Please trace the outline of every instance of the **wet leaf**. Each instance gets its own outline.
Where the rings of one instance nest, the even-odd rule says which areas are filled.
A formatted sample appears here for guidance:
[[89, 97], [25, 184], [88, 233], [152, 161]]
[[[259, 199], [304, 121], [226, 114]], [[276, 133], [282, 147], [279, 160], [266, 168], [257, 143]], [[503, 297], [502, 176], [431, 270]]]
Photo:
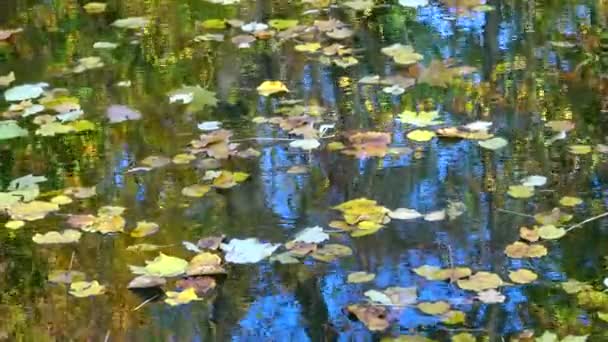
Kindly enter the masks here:
[[424, 142], [432, 140], [436, 135], [433, 131], [423, 130], [415, 130], [410, 132], [406, 135], [408, 139], [418, 142]]
[[504, 284], [501, 278], [497, 274], [481, 271], [474, 274], [466, 279], [458, 279], [457, 283], [459, 287], [465, 290], [470, 290], [478, 292], [490, 289], [494, 289], [503, 285]]
[[106, 3], [98, 2], [89, 2], [83, 6], [84, 10], [89, 14], [100, 14], [105, 12], [106, 10], [107, 5]]
[[428, 0], [399, 0], [398, 2], [400, 6], [415, 8], [420, 7], [424, 7], [428, 5]]
[[59, 195], [52, 197], [50, 200], [50, 202], [58, 205], [66, 205], [72, 203], [73, 201], [70, 197], [63, 195]]
[[41, 201], [33, 201], [26, 203], [16, 203], [8, 208], [8, 213], [13, 220], [33, 221], [38, 220], [44, 218], [48, 214], [52, 212], [58, 211], [60, 209], [58, 205], [54, 203]]
[[408, 45], [394, 44], [387, 47], [382, 48], [381, 52], [386, 55], [392, 57], [395, 63], [402, 65], [409, 65], [414, 64], [420, 61], [424, 58], [422, 55], [415, 52], [412, 46]]
[[371, 273], [363, 272], [354, 272], [347, 275], [347, 282], [350, 283], [363, 283], [373, 281], [375, 277], [375, 274]]
[[299, 148], [305, 150], [312, 150], [317, 148], [320, 146], [320, 142], [318, 140], [314, 139], [300, 139], [290, 142], [289, 146], [293, 148]]
[[560, 228], [556, 227], [553, 225], [543, 225], [538, 229], [538, 233], [541, 238], [545, 240], [549, 240], [558, 239], [562, 237], [566, 234], [566, 230], [564, 228]]
[[40, 97], [44, 93], [44, 89], [47, 85], [43, 83], [37, 84], [26, 84], [13, 87], [5, 91], [4, 94], [5, 100], [8, 102], [18, 102], [33, 99]]
[[[197, 85], [195, 86], [184, 86], [178, 89], [174, 90], [168, 94], [171, 103], [179, 101], [187, 105], [185, 110], [189, 113], [195, 113], [201, 111], [206, 107], [216, 107], [218, 102], [215, 92], [209, 91]], [[183, 101], [186, 97], [189, 101]]]
[[118, 28], [131, 29], [139, 29], [143, 28], [148, 25], [149, 21], [147, 18], [141, 17], [126, 17], [128, 18], [119, 19], [114, 21], [111, 25]]
[[210, 186], [206, 185], [195, 184], [186, 187], [182, 189], [181, 194], [188, 197], [199, 198], [204, 196], [211, 188]]
[[159, 256], [151, 261], [146, 261], [146, 266], [142, 267], [136, 267], [130, 266], [133, 273], [143, 275], [162, 277], [175, 277], [184, 274], [188, 266], [188, 262], [180, 258], [170, 256], [160, 253]]
[[8, 229], [12, 229], [14, 230], [22, 228], [25, 224], [25, 222], [20, 220], [13, 220], [6, 222], [4, 226]]
[[547, 178], [543, 176], [536, 175], [532, 175], [524, 178], [521, 182], [523, 186], [533, 187], [537, 187], [545, 185], [547, 181]]
[[444, 121], [438, 120], [439, 116], [439, 111], [423, 111], [417, 112], [406, 110], [399, 114], [399, 119], [404, 123], [405, 123], [419, 127], [423, 127], [437, 125], [444, 123], [442, 122]]
[[384, 290], [384, 294], [389, 297], [390, 301], [393, 305], [402, 306], [407, 306], [416, 303], [417, 299], [417, 287], [390, 287]]
[[293, 27], [297, 25], [298, 24], [298, 20], [292, 19], [272, 19], [268, 21], [268, 24], [273, 28], [277, 30], [285, 30]]
[[347, 308], [348, 311], [357, 317], [357, 319], [363, 323], [369, 330], [374, 331], [383, 331], [389, 327], [388, 316], [387, 310], [383, 307], [364, 305], [349, 305]]
[[314, 259], [325, 262], [330, 262], [340, 257], [344, 257], [349, 256], [353, 254], [352, 249], [346, 246], [337, 244], [327, 244], [313, 252], [311, 255]]
[[521, 185], [511, 185], [513, 186], [509, 186], [509, 188], [507, 192], [511, 197], [521, 199], [529, 198], [533, 196], [534, 194], [534, 189], [535, 188]]
[[76, 297], [81, 298], [99, 295], [103, 294], [105, 291], [105, 286], [100, 285], [98, 281], [93, 281], [89, 282], [85, 281], [72, 282], [69, 289], [70, 294]]
[[437, 210], [428, 213], [424, 215], [424, 219], [425, 221], [434, 222], [444, 220], [446, 217], [446, 210]]
[[404, 220], [408, 220], [415, 219], [423, 216], [422, 215], [422, 214], [417, 211], [413, 209], [403, 208], [399, 208], [389, 212], [387, 215], [393, 219]]
[[338, 40], [343, 40], [351, 37], [354, 33], [355, 32], [350, 29], [345, 27], [340, 27], [342, 28], [335, 28], [327, 32], [326, 33], [327, 36], [333, 39]]
[[448, 312], [450, 308], [450, 304], [444, 301], [439, 301], [435, 302], [422, 302], [417, 305], [417, 308], [424, 313], [430, 315], [440, 315], [445, 313]]
[[538, 213], [534, 215], [535, 220], [539, 223], [543, 225], [551, 225], [549, 224], [557, 225], [562, 224], [568, 222], [572, 219], [572, 215], [567, 213], [563, 213], [559, 208], [555, 208], [550, 211]]
[[133, 279], [127, 286], [127, 288], [131, 289], [152, 288], [156, 287], [160, 287], [166, 284], [166, 280], [161, 277], [144, 275], [140, 275]]
[[215, 250], [219, 249], [222, 241], [223, 241], [225, 237], [224, 235], [219, 235], [221, 236], [212, 236], [200, 239], [197, 243], [197, 246], [202, 249]]
[[324, 232], [323, 228], [319, 226], [312, 227], [306, 228], [295, 235], [293, 242], [312, 243], [320, 243], [325, 241], [329, 239], [329, 235]]
[[195, 156], [191, 154], [181, 153], [174, 156], [171, 161], [175, 164], [179, 165], [183, 165], [188, 164], [192, 161], [196, 159], [196, 156]]
[[506, 255], [512, 258], [538, 258], [547, 255], [547, 249], [543, 246], [539, 244], [528, 244], [518, 241], [517, 241], [512, 244], [508, 245], [505, 250]]
[[538, 228], [534, 226], [533, 230], [526, 227], [521, 227], [520, 230], [520, 236], [521, 238], [530, 242], [534, 242], [538, 241], [540, 237]]
[[140, 252], [155, 251], [163, 247], [161, 246], [160, 246], [152, 244], [143, 243], [141, 244], [137, 244], [129, 246], [125, 249], [128, 251], [136, 252]]
[[257, 88], [258, 93], [263, 96], [269, 96], [273, 94], [284, 92], [289, 92], [289, 91], [285, 84], [284, 84], [280, 81], [265, 81], [259, 86]]
[[571, 153], [577, 155], [582, 155], [587, 154], [592, 152], [592, 147], [588, 145], [572, 145], [568, 147], [570, 152]]
[[559, 203], [563, 206], [573, 207], [579, 205], [583, 203], [583, 200], [577, 197], [565, 196], [560, 199]]
[[222, 274], [226, 273], [225, 269], [222, 266], [222, 259], [217, 255], [212, 253], [206, 252], [202, 252], [193, 257], [188, 266], [186, 272], [187, 276], [194, 276], [211, 275]]
[[496, 150], [501, 149], [507, 146], [509, 142], [505, 139], [500, 137], [496, 137], [486, 140], [480, 141], [478, 142], [479, 146], [480, 146], [486, 149], [492, 150]]
[[184, 290], [180, 292], [168, 291], [166, 293], [167, 299], [166, 297], [165, 302], [171, 306], [175, 306], [187, 304], [193, 301], [201, 300], [197, 295], [195, 288], [191, 287]]
[[11, 120], [6, 120], [4, 121], [0, 121], [0, 140], [12, 139], [14, 138], [26, 136], [28, 135], [28, 131], [18, 125], [17, 121]]
[[106, 115], [111, 123], [118, 123], [131, 120], [138, 120], [142, 118], [142, 116], [140, 112], [123, 105], [113, 105], [109, 107], [106, 112]]
[[133, 237], [138, 238], [147, 236], [152, 235], [159, 231], [159, 225], [153, 222], [143, 221], [139, 221], [136, 226], [135, 229], [130, 232], [130, 235]]
[[226, 262], [241, 264], [252, 263], [256, 263], [270, 256], [276, 249], [280, 247], [280, 244], [264, 243], [254, 238], [249, 238], [247, 239], [232, 239], [226, 244], [224, 243], [219, 247], [226, 253], [225, 258]]
[[527, 269], [517, 269], [519, 270], [509, 272], [509, 277], [514, 283], [521, 284], [527, 284], [533, 282], [538, 278], [537, 274]]
[[494, 289], [490, 289], [479, 292], [478, 293], [476, 298], [482, 302], [487, 304], [491, 304], [502, 303], [505, 301], [506, 297], [496, 290]]

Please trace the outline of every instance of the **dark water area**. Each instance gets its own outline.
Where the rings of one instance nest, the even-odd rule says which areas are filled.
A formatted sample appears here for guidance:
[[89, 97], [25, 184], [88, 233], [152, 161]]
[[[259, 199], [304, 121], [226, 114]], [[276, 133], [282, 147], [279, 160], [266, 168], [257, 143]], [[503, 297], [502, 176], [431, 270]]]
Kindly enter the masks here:
[[[0, 141], [0, 189], [6, 192], [11, 180], [30, 174], [46, 177], [38, 198], [45, 201], [69, 187], [96, 187], [96, 196], [79, 199], [19, 229], [4, 228], [11, 215], [2, 214], [0, 229], [0, 339], [11, 341], [371, 341], [408, 336], [396, 341], [450, 341], [454, 335], [468, 333], [479, 341], [533, 341], [548, 331], [561, 337], [588, 335], [587, 341], [607, 341], [608, 296], [605, 292], [608, 220], [599, 218], [570, 231], [560, 239], [540, 239], [548, 254], [537, 258], [513, 258], [505, 255], [505, 247], [520, 239], [520, 227], [540, 225], [533, 216], [558, 207], [573, 218], [555, 225], [566, 228], [607, 211], [608, 157], [605, 149], [607, 124], [605, 45], [601, 43], [608, 19], [608, 7], [603, 1], [498, 1], [446, 0], [415, 8], [402, 6], [396, 1], [375, 1], [373, 8], [355, 12], [342, 1], [248, 1], [225, 5], [199, 0], [108, 0], [105, 12], [91, 15], [84, 10], [85, 0], [4, 0], [0, 2], [0, 30], [23, 28], [0, 44], [0, 76], [14, 72], [16, 80], [9, 86], [47, 82], [50, 88], [64, 88], [78, 101], [93, 130], [48, 136], [37, 135], [33, 116], [13, 118], [8, 111], [10, 103], [0, 98], [0, 111], [30, 132], [25, 136]], [[126, 285], [135, 277], [129, 267], [155, 258], [160, 251], [131, 252], [126, 247], [141, 243], [157, 244], [163, 253], [188, 260], [197, 254], [182, 247], [182, 242], [223, 234], [227, 239], [251, 237], [274, 243], [285, 243], [302, 229], [319, 225], [331, 234], [328, 242], [351, 247], [353, 254], [327, 263], [308, 257], [293, 265], [265, 259], [255, 264], [225, 263], [226, 274], [215, 277], [218, 286], [199, 300], [175, 307], [165, 304], [163, 291], [175, 291], [175, 276], [161, 289], [130, 291]], [[218, 169], [248, 173], [250, 178], [230, 189], [213, 189], [199, 199], [182, 196], [182, 188], [205, 181], [209, 159], [201, 153], [186, 166], [171, 163], [142, 172], [130, 172], [149, 156], [175, 157], [203, 133], [196, 125], [208, 121], [220, 121], [240, 150], [254, 148], [260, 155], [219, 159]], [[331, 207], [364, 196], [389, 209], [410, 208], [424, 214], [459, 204], [465, 208], [459, 216], [436, 221], [393, 219], [373, 234], [357, 238], [328, 225], [342, 215]], [[395, 286], [417, 288], [417, 303], [443, 301], [466, 316], [463, 323], [447, 324], [442, 316], [425, 314], [414, 304], [391, 309], [389, 327], [375, 332], [347, 311], [349, 305], [370, 302], [363, 293]], [[69, 228], [65, 220], [71, 214], [93, 214], [106, 205], [125, 207], [126, 232], [140, 221], [152, 221], [160, 226], [158, 233], [137, 239], [127, 233], [105, 234], [85, 232], [77, 243], [53, 245], [35, 244], [33, 234]], [[314, 20], [339, 19], [354, 32], [352, 37], [337, 41], [317, 32], [286, 39], [260, 37], [247, 48], [240, 48], [230, 39], [244, 33], [238, 28], [208, 29], [201, 23], [209, 19], [234, 19], [262, 24], [272, 19], [297, 19], [300, 25], [315, 26]], [[477, 140], [438, 138], [423, 142], [406, 138], [415, 128], [397, 117], [405, 111], [438, 110], [443, 124], [419, 129], [464, 125], [479, 120], [493, 122], [490, 132], [509, 141], [505, 148], [491, 150], [480, 147]], [[318, 137], [321, 147], [308, 151], [289, 146], [294, 135], [257, 117], [276, 117], [289, 99], [306, 112], [322, 111], [318, 123], [336, 125], [328, 137]], [[506, 297], [503, 303], [485, 303], [453, 281], [428, 280], [413, 271], [424, 264], [443, 268], [462, 267], [498, 274], [506, 283], [497, 290]], [[359, 158], [326, 148], [333, 140], [347, 143], [352, 131], [387, 132], [397, 153]], [[104, 294], [79, 299], [68, 293], [69, 286], [47, 280], [53, 270], [79, 270], [106, 287]], [[198, 85], [214, 93], [218, 103], [190, 112], [186, 106], [169, 102], [169, 93], [186, 85]], [[332, 62], [336, 57], [298, 51], [293, 46], [312, 42], [325, 47], [337, 42], [353, 49], [357, 64], [343, 68]], [[418, 81], [399, 95], [384, 93], [384, 85], [365, 85], [358, 81], [368, 75], [407, 77]], [[410, 45], [423, 57], [414, 65], [400, 66], [380, 50], [395, 43]], [[548, 180], [528, 198], [514, 198], [506, 192], [530, 175], [542, 175]], [[108, 123], [106, 109], [118, 103], [141, 112], [141, 120]], [[290, 92], [261, 97], [256, 88], [266, 80], [281, 80]], [[110, 26], [116, 19], [141, 16], [150, 20], [143, 28], [127, 29]], [[527, 285], [509, 280], [510, 270], [531, 269], [539, 278]], [[74, 74], [79, 58], [98, 56], [105, 65]], [[546, 124], [560, 119], [575, 125], [560, 140]], [[350, 272], [374, 272], [374, 280], [359, 284], [346, 282]], [[561, 283], [574, 279], [589, 284], [584, 290], [567, 294]], [[194, 41], [205, 33], [225, 34], [224, 41]], [[583, 200], [575, 206], [559, 205], [563, 195]], [[93, 48], [100, 41], [118, 43], [115, 49]], [[572, 145], [590, 146], [586, 153], [572, 153]], [[287, 172], [294, 166], [306, 166], [305, 173]], [[458, 66], [467, 72], [450, 74]]]

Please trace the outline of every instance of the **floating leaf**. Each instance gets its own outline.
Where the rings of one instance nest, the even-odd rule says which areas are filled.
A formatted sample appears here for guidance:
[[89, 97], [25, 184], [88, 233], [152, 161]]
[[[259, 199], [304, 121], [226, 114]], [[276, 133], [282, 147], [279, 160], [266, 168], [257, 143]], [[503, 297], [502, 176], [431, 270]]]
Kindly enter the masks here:
[[532, 176], [525, 177], [521, 182], [523, 186], [533, 187], [537, 187], [545, 185], [547, 181], [547, 178], [543, 176], [535, 175], [530, 175]]
[[18, 102], [37, 98], [41, 96], [44, 92], [44, 88], [47, 84], [41, 83], [37, 84], [26, 84], [18, 86], [13, 87], [5, 91], [4, 95], [6, 102]]
[[50, 202], [59, 205], [66, 205], [72, 203], [73, 201], [70, 197], [63, 195], [57, 195], [50, 199]]
[[316, 42], [310, 42], [312, 43], [299, 44], [295, 46], [294, 47], [295, 50], [301, 52], [313, 53], [317, 51], [321, 48], [321, 44], [320, 44]]
[[353, 254], [352, 250], [349, 247], [337, 244], [328, 244], [318, 249], [313, 253], [311, 255], [314, 259], [326, 262], [330, 262], [336, 259], [336, 258], [349, 256]]
[[144, 275], [163, 277], [173, 277], [178, 276], [184, 274], [188, 265], [188, 262], [180, 258], [170, 256], [160, 253], [158, 257], [157, 257], [151, 261], [146, 261], [146, 266], [141, 268], [131, 267], [132, 271], [138, 271], [133, 273]]
[[17, 203], [13, 205], [8, 208], [8, 213], [11, 217], [14, 220], [35, 221], [43, 218], [49, 213], [60, 210], [57, 204], [48, 202], [40, 201], [33, 201], [26, 203]]
[[507, 192], [511, 197], [520, 199], [533, 197], [534, 193], [534, 188], [532, 187], [520, 185], [513, 185], [509, 187]]
[[390, 300], [393, 305], [401, 306], [405, 306], [414, 304], [417, 300], [417, 291], [416, 287], [388, 287], [383, 293], [388, 296]]
[[474, 335], [471, 334], [466, 332], [462, 332], [452, 336], [451, 341], [452, 342], [475, 342], [477, 341]]
[[258, 93], [263, 96], [269, 96], [276, 93], [285, 92], [289, 92], [289, 91], [285, 84], [284, 84], [280, 81], [265, 81], [259, 86], [257, 88]]
[[539, 244], [528, 244], [518, 241], [517, 241], [512, 244], [508, 245], [505, 249], [506, 255], [512, 258], [536, 258], [541, 257], [547, 255], [547, 249], [543, 246]]
[[477, 142], [482, 147], [486, 149], [492, 150], [496, 150], [501, 149], [507, 146], [509, 142], [505, 139], [501, 137], [497, 137], [486, 140]]
[[540, 237], [537, 226], [532, 229], [530, 229], [526, 227], [521, 227], [520, 230], [520, 236], [521, 238], [530, 242], [535, 242], [539, 240]]
[[98, 281], [86, 282], [88, 281], [78, 281], [70, 284], [69, 293], [76, 297], [81, 298], [99, 295], [105, 293], [105, 286], [100, 285]]
[[347, 282], [350, 283], [363, 283], [372, 281], [375, 277], [375, 274], [371, 273], [363, 272], [354, 272], [347, 275]]
[[561, 198], [559, 202], [561, 205], [571, 207], [579, 205], [583, 203], [583, 200], [577, 197], [565, 196]]
[[157, 223], [144, 221], [139, 221], [136, 226], [135, 229], [130, 232], [130, 236], [138, 238], [148, 236], [154, 234], [159, 231], [159, 227]]
[[4, 121], [0, 121], [0, 140], [11, 139], [28, 135], [28, 131], [18, 125], [17, 121], [11, 120], [6, 120]]
[[[195, 113], [201, 111], [206, 107], [213, 107], [217, 106], [218, 101], [216, 97], [216, 93], [205, 89], [197, 85], [195, 86], [185, 86], [179, 89], [173, 91], [168, 94], [171, 103], [179, 101], [187, 105], [186, 112], [191, 113]], [[185, 97], [189, 100], [184, 101]]]
[[225, 258], [226, 262], [241, 264], [252, 263], [256, 263], [270, 256], [276, 249], [280, 247], [280, 244], [264, 243], [254, 238], [249, 238], [247, 239], [232, 239], [226, 244], [221, 244], [221, 249], [226, 253]]
[[14, 72], [10, 72], [9, 74], [0, 76], [0, 87], [6, 87], [10, 85], [11, 83], [15, 81], [15, 76]]
[[359, 321], [363, 322], [368, 329], [372, 331], [383, 331], [389, 327], [388, 316], [387, 310], [383, 307], [364, 305], [349, 305], [347, 308], [348, 311], [356, 316]]
[[406, 135], [408, 139], [419, 142], [424, 142], [432, 140], [436, 135], [433, 131], [423, 130], [415, 130], [410, 132]]
[[186, 187], [182, 189], [181, 194], [188, 197], [198, 198], [203, 197], [211, 188], [210, 186], [206, 185], [195, 184]]
[[465, 290], [470, 290], [478, 292], [490, 289], [494, 289], [503, 285], [502, 279], [497, 275], [493, 273], [485, 272], [481, 271], [474, 274], [466, 279], [458, 279], [457, 283], [459, 287]]
[[106, 114], [111, 124], [112, 123], [118, 123], [131, 120], [139, 120], [142, 116], [140, 112], [123, 105], [111, 105], [107, 110]]
[[423, 216], [422, 214], [415, 210], [406, 208], [399, 208], [389, 212], [387, 215], [393, 219], [404, 220], [409, 220], [418, 218]]
[[293, 27], [297, 25], [298, 24], [298, 20], [292, 19], [272, 19], [268, 21], [269, 26], [278, 30], [285, 30]]
[[545, 240], [549, 240], [558, 239], [562, 237], [566, 234], [566, 230], [563, 228], [559, 228], [553, 225], [543, 225], [538, 229], [538, 233], [541, 238]]
[[106, 10], [107, 5], [106, 3], [98, 2], [92, 2], [85, 4], [83, 7], [87, 14], [100, 14], [105, 12]]
[[399, 0], [398, 2], [401, 6], [414, 8], [427, 6], [428, 4], [428, 0]]
[[129, 17], [127, 18], [119, 19], [114, 21], [111, 25], [118, 28], [131, 29], [140, 29], [148, 25], [149, 21], [147, 18], [141, 17]]
[[172, 306], [176, 306], [191, 303], [189, 302], [201, 300], [197, 295], [195, 288], [188, 288], [180, 292], [169, 291], [165, 292], [167, 297], [164, 302]]
[[534, 281], [538, 278], [537, 274], [527, 269], [517, 269], [519, 270], [509, 272], [509, 278], [514, 282], [520, 284], [526, 284], [530, 283]]
[[491, 304], [502, 303], [505, 301], [506, 297], [496, 290], [494, 289], [490, 289], [479, 292], [478, 293], [476, 298], [482, 302], [484, 303]]
[[428, 213], [424, 215], [424, 220], [427, 221], [432, 222], [444, 220], [446, 216], [446, 210], [437, 210]]
[[181, 279], [176, 282], [176, 286], [181, 289], [194, 288], [195, 292], [199, 295], [204, 295], [208, 293], [213, 290], [216, 286], [216, 282], [214, 278], [206, 276], [199, 276], [197, 277], [190, 277], [183, 279]]
[[431, 126], [441, 124], [444, 122], [436, 119], [440, 118], [439, 117], [439, 111], [425, 111], [417, 112], [406, 110], [399, 114], [399, 118], [402, 122], [416, 126], [421, 127]]
[[587, 154], [592, 152], [592, 147], [588, 145], [572, 145], [568, 147], [570, 152], [571, 153], [577, 155], [582, 155]]
[[13, 220], [6, 222], [4, 226], [8, 229], [12, 229], [14, 230], [22, 228], [25, 224], [25, 222], [20, 220]]
[[439, 301], [435, 302], [423, 302], [418, 304], [417, 307], [419, 310], [429, 315], [440, 315], [445, 313], [449, 311], [450, 307], [450, 304], [444, 301]]
[[222, 266], [222, 259], [218, 255], [211, 253], [207, 252], [203, 252], [196, 255], [189, 263], [186, 273], [189, 276], [194, 276], [211, 275], [222, 274], [227, 273]]
[[295, 235], [293, 242], [314, 243], [320, 243], [325, 241], [329, 239], [329, 235], [324, 232], [323, 228], [319, 226], [312, 227], [306, 228]]
[[569, 279], [568, 281], [561, 283], [561, 286], [564, 291], [569, 294], [575, 294], [580, 292], [592, 290], [593, 288], [592, 286], [587, 283], [578, 281], [578, 280], [573, 279]]
[[166, 280], [164, 278], [156, 276], [141, 275], [133, 279], [127, 286], [127, 288], [132, 289], [151, 288], [158, 287], [162, 286], [166, 284]]
[[317, 148], [320, 146], [320, 142], [318, 140], [314, 139], [300, 139], [290, 142], [289, 146], [293, 148], [300, 148], [304, 150], [312, 150]]

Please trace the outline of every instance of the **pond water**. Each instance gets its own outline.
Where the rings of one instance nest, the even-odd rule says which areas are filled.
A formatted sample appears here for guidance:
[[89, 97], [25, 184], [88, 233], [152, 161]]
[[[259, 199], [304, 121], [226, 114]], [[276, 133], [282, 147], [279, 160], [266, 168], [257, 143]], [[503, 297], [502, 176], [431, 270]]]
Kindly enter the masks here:
[[[370, 341], [395, 338], [400, 341], [585, 341], [608, 341], [608, 295], [603, 292], [608, 241], [608, 220], [597, 218], [577, 227], [572, 225], [605, 213], [607, 204], [608, 160], [605, 132], [606, 60], [602, 40], [608, 9], [602, 1], [374, 1], [299, 1], [108, 0], [105, 6], [74, 0], [5, 0], [0, 2], [0, 77], [14, 73], [15, 81], [1, 78], [3, 120], [17, 120], [19, 136], [8, 139], [8, 122], [0, 130], [0, 174], [2, 223], [24, 227], [0, 228], [0, 338], [14, 341]], [[181, 243], [224, 234], [226, 240], [251, 238], [284, 245], [306, 227], [321, 226], [330, 237], [315, 248], [336, 244], [349, 247], [353, 253], [325, 262], [318, 256], [299, 256], [288, 265], [271, 258], [248, 264], [223, 261], [226, 274], [194, 278], [216, 284], [196, 301], [174, 306], [167, 304], [163, 292], [185, 290], [179, 276], [169, 276], [161, 288], [132, 291], [126, 287], [135, 276], [130, 265], [142, 266], [162, 253], [188, 261], [198, 254]], [[82, 236], [74, 243], [46, 244], [35, 235], [71, 228], [69, 220], [95, 214], [106, 205], [126, 208], [106, 224], [119, 232], [103, 234], [81, 224]], [[369, 206], [346, 220], [357, 226], [355, 233], [339, 229], [342, 213], [332, 207], [357, 198], [373, 199], [382, 207], [380, 220], [368, 219]], [[98, 281], [105, 289], [83, 299], [74, 295], [69, 280], [57, 283], [56, 270], [80, 271], [86, 281]], [[158, 232], [142, 238], [129, 234], [141, 220], [158, 224]], [[47, 178], [23, 180], [17, 203], [10, 202], [13, 180], [30, 174]], [[408, 288], [409, 297], [395, 301], [378, 292], [390, 287]], [[466, 139], [431, 136], [430, 132], [457, 126]], [[373, 280], [356, 284], [347, 280], [351, 272], [374, 273]], [[437, 280], [437, 269], [464, 267], [463, 274]], [[409, 208], [428, 217], [401, 219], [396, 208]], [[492, 122], [488, 132], [461, 128], [476, 121]], [[517, 241], [537, 247], [536, 253], [508, 250]], [[535, 175], [547, 178], [537, 186], [519, 186], [524, 178]], [[26, 205], [35, 201], [61, 203], [58, 211]], [[496, 140], [482, 148], [476, 138], [489, 133], [508, 142]], [[10, 88], [30, 83], [29, 94], [11, 97]], [[158, 251], [131, 251], [127, 247], [143, 243], [157, 245]], [[183, 195], [184, 187], [201, 184], [197, 197]], [[267, 97], [257, 88], [266, 81], [275, 81]], [[233, 182], [234, 175], [213, 170], [248, 173], [249, 178]], [[218, 120], [225, 131], [202, 129]], [[521, 235], [519, 227], [542, 227]], [[444, 301], [429, 309], [424, 303]], [[224, 251], [212, 252], [228, 260]], [[282, 245], [273, 256], [286, 252]]]

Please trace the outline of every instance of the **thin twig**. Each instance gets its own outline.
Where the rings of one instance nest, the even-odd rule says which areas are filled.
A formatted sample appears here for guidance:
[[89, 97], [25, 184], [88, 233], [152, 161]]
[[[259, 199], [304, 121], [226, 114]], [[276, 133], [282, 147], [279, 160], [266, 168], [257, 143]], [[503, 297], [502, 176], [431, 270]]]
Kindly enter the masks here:
[[75, 257], [75, 251], [73, 251], [71, 255], [70, 263], [69, 264], [68, 273], [72, 270], [73, 264]]
[[[252, 137], [248, 138], [244, 138], [232, 140], [229, 141], [232, 143], [250, 141], [293, 141], [300, 140], [302, 139], [290, 138], [283, 138], [263, 137]], [[333, 138], [337, 135], [328, 135], [330, 136], [326, 136], [318, 137], [318, 139], [328, 139]]]
[[500, 212], [508, 213], [519, 216], [524, 217], [530, 218], [534, 218], [534, 216], [509, 210], [501, 208], [497, 208], [496, 210]]
[[584, 225], [585, 224], [598, 219], [608, 216], [608, 212], [606, 212], [599, 215], [589, 218], [570, 227], [566, 229], [566, 232], [570, 232], [570, 231], [580, 227]]
[[160, 296], [157, 294], [147, 299], [139, 305], [133, 309], [132, 310], [133, 312], [138, 310], [145, 305], [150, 302], [154, 300]]
[[104, 341], [104, 342], [108, 342], [110, 337], [110, 330], [108, 330], [105, 336]]

